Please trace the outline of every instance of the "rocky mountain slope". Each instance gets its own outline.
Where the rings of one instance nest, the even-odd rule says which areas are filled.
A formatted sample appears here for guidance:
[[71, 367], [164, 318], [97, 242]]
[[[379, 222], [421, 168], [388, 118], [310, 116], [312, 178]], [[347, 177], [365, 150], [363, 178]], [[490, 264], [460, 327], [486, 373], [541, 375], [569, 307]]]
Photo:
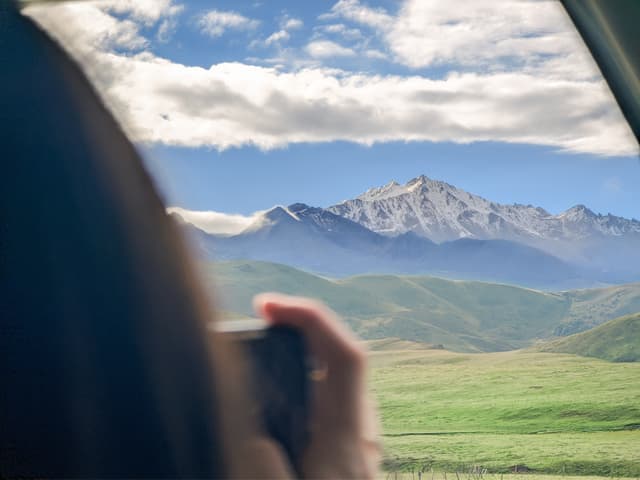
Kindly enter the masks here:
[[488, 240], [500, 239], [517, 242], [537, 248], [570, 262], [608, 272], [611, 277], [619, 276], [626, 278], [640, 270], [640, 221], [613, 216], [596, 214], [583, 205], [579, 205], [557, 215], [553, 215], [541, 208], [528, 205], [505, 205], [492, 202], [443, 182], [420, 176], [403, 185], [393, 182], [381, 187], [371, 189], [354, 199], [329, 207], [329, 211], [358, 223], [373, 231], [390, 236], [411, 232], [438, 243], [465, 238]]

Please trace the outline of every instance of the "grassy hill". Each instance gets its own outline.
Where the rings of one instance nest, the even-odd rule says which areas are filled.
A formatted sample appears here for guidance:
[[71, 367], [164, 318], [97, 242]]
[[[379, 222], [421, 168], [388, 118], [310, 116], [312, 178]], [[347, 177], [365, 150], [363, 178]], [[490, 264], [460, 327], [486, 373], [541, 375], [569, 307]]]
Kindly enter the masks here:
[[636, 283], [606, 288], [576, 290], [564, 292], [564, 296], [571, 302], [572, 308], [567, 317], [554, 333], [561, 335], [568, 335], [589, 329], [603, 323], [603, 319], [609, 320], [633, 313], [640, 312], [640, 284]]
[[473, 352], [510, 350], [529, 346], [533, 341], [553, 336], [560, 329], [584, 329], [585, 325], [577, 323], [583, 315], [588, 315], [588, 325], [601, 323], [626, 313], [634, 313], [640, 310], [640, 284], [602, 289], [552, 293], [511, 286], [471, 281], [456, 281], [424, 276], [364, 275], [335, 280], [308, 273], [284, 265], [254, 261], [233, 261], [203, 264], [204, 276], [215, 292], [221, 309], [239, 316], [252, 314], [251, 299], [257, 292], [276, 291], [319, 298], [341, 314], [357, 333], [366, 339], [395, 338], [435, 345], [442, 345], [449, 350]]
[[[525, 351], [467, 354], [430, 349], [394, 350], [382, 349], [370, 353], [372, 389], [377, 397], [383, 423], [385, 463], [388, 469], [468, 472], [474, 467], [492, 472], [512, 472], [516, 465], [537, 473], [572, 475], [598, 475], [640, 478], [640, 459], [637, 448], [640, 443], [640, 363], [611, 363], [579, 356]], [[457, 477], [451, 472], [448, 479]]]
[[609, 321], [588, 331], [576, 334], [539, 346], [538, 350], [544, 352], [569, 353], [583, 356], [594, 357], [616, 362], [635, 362], [640, 361], [640, 314], [626, 316]]

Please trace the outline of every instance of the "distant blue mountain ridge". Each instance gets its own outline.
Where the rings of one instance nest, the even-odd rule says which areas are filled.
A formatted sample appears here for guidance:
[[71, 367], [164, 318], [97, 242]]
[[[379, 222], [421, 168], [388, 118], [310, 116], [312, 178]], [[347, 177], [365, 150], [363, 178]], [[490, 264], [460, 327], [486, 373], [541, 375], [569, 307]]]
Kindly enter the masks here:
[[188, 224], [188, 231], [195, 241], [200, 254], [207, 259], [226, 260], [243, 259], [276, 262], [321, 274], [337, 277], [368, 273], [429, 274], [451, 278], [482, 280], [517, 284], [541, 288], [568, 288], [592, 283], [584, 271], [537, 249], [509, 241], [463, 239], [437, 244], [412, 232], [408, 232], [394, 237], [384, 236], [324, 209], [297, 203], [286, 208], [277, 206], [265, 213], [260, 225], [231, 236], [209, 234]]
[[247, 259], [280, 263], [324, 275], [337, 277], [369, 273], [426, 274], [456, 279], [469, 279], [514, 284], [538, 288], [560, 290], [640, 280], [640, 221], [598, 216], [581, 205], [555, 216], [532, 206], [495, 204], [446, 184], [421, 176], [403, 185], [394, 182], [368, 191], [356, 198], [328, 208], [313, 207], [302, 203], [275, 207], [257, 216], [253, 223], [239, 233], [228, 235], [207, 233], [182, 219], [203, 258], [222, 260]]

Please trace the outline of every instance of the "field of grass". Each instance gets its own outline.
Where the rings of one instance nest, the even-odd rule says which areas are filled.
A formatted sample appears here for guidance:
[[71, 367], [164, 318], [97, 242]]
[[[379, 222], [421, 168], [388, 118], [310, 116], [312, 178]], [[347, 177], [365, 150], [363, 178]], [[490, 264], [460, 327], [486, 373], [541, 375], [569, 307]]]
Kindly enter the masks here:
[[402, 472], [398, 471], [390, 472], [384, 472], [380, 475], [379, 480], [606, 480], [615, 480], [627, 477], [595, 476], [548, 475], [541, 474], [523, 473], [504, 474], [500, 473], [476, 472], [473, 469], [467, 472], [440, 472], [427, 469], [423, 471], [418, 470], [411, 472]]
[[371, 351], [372, 387], [378, 398], [383, 422], [386, 468], [391, 471], [416, 471], [422, 469], [444, 472], [466, 472], [477, 469], [500, 473], [513, 472], [515, 466], [540, 474], [640, 477], [640, 363], [614, 363], [570, 355], [521, 351], [479, 354], [463, 354], [437, 350], [390, 350], [386, 343], [383, 350]]

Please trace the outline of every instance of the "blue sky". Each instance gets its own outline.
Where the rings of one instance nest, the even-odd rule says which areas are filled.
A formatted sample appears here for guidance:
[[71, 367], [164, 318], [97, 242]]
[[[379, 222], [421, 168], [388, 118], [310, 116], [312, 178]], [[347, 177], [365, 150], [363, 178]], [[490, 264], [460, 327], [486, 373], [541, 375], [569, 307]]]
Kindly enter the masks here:
[[221, 152], [167, 147], [156, 147], [146, 152], [147, 164], [160, 181], [171, 204], [189, 209], [248, 214], [278, 204], [285, 205], [301, 202], [317, 206], [328, 206], [394, 180], [403, 183], [421, 174], [444, 181], [497, 202], [531, 204], [543, 207], [552, 213], [558, 213], [577, 204], [584, 204], [598, 213], [640, 218], [640, 165], [634, 157], [608, 159], [586, 154], [558, 154], [548, 147], [487, 142], [462, 145], [447, 143], [389, 143], [368, 147], [350, 143], [341, 142], [309, 145], [303, 144], [265, 152], [249, 147]]
[[581, 203], [598, 212], [640, 218], [640, 168], [638, 148], [595, 67], [557, 2], [530, 0], [459, 0], [457, 10], [441, 0], [362, 1], [356, 0], [312, 1], [106, 0], [100, 3], [31, 7], [27, 12], [62, 42], [81, 63], [133, 140], [138, 144], [169, 205], [192, 209], [246, 214], [278, 204], [298, 202], [327, 206], [394, 179], [403, 182], [423, 173], [498, 202], [534, 204], [555, 213]]

